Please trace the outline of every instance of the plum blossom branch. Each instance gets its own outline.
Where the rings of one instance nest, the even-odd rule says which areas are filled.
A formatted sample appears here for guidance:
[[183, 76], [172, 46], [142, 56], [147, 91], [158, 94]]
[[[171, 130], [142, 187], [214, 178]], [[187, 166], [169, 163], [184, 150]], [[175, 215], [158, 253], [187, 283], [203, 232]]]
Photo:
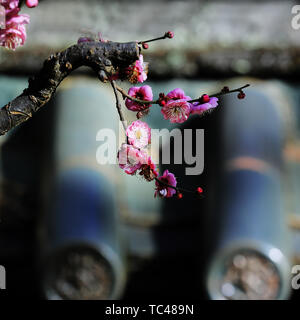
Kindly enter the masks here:
[[197, 187], [197, 189], [196, 190], [192, 190], [176, 186], [174, 186], [163, 181], [158, 178], [155, 178], [155, 181], [163, 186], [174, 189], [176, 191], [177, 197], [181, 199], [182, 197], [182, 193], [188, 193], [195, 194], [203, 196], [203, 190], [201, 187]]
[[[245, 96], [243, 89], [248, 88], [248, 84], [236, 89], [230, 90], [227, 86], [211, 97], [206, 94], [194, 100], [187, 96], [182, 89], [177, 88], [166, 94], [160, 92], [158, 100], [153, 100], [152, 88], [147, 85], [140, 87], [131, 87], [127, 94], [123, 89], [116, 85], [115, 80], [128, 80], [133, 83], [144, 82], [147, 78], [147, 71], [148, 65], [144, 61], [141, 52], [141, 44], [144, 49], [148, 47], [147, 42], [169, 38], [173, 38], [174, 34], [169, 31], [161, 37], [141, 42], [119, 43], [101, 39], [94, 41], [88, 38], [79, 38], [77, 44], [48, 57], [38, 75], [29, 80], [28, 88], [19, 96], [0, 109], [0, 135], [4, 134], [14, 127], [27, 120], [44, 105], [49, 101], [63, 79], [80, 66], [87, 66], [93, 69], [101, 82], [110, 82], [116, 99], [116, 108], [126, 134], [126, 139], [118, 153], [119, 166], [128, 174], [133, 175], [138, 173], [148, 181], [155, 181], [155, 196], [170, 198], [174, 195], [181, 199], [184, 193], [193, 193], [201, 196], [203, 191], [201, 187], [197, 187], [194, 191], [177, 186], [177, 181], [174, 175], [166, 169], [160, 177], [156, 166], [147, 152], [147, 147], [151, 142], [151, 130], [147, 124], [139, 120], [133, 122], [128, 126], [126, 126], [118, 93], [121, 93], [125, 101], [125, 106], [132, 111], [138, 111], [138, 118], [148, 113], [152, 104], [158, 104], [165, 119], [175, 123], [181, 123], [187, 120], [191, 114], [202, 114], [218, 105], [218, 96], [239, 91], [238, 98], [242, 100]], [[35, 1], [28, 1], [25, 3], [34, 6]]]
[[[117, 85], [116, 84], [116, 89], [122, 94], [123, 98], [123, 99], [127, 98], [131, 100], [140, 104], [160, 104], [160, 99], [152, 100], [143, 100], [130, 96], [124, 89]], [[213, 94], [212, 94], [209, 96], [215, 97], [219, 97], [228, 94], [236, 92], [238, 92], [240, 93], [244, 91], [242, 90], [250, 86], [250, 84], [247, 84], [243, 86], [235, 89], [229, 90], [229, 88], [228, 87], [224, 87], [220, 92]], [[202, 97], [201, 97], [191, 100], [187, 100], [188, 103], [199, 102], [201, 102]]]
[[127, 139], [126, 143], [123, 143], [121, 148], [118, 153], [118, 157], [119, 165], [127, 174], [132, 175], [138, 173], [148, 181], [155, 181], [155, 196], [171, 198], [175, 194], [180, 200], [183, 196], [183, 193], [191, 193], [199, 196], [203, 196], [203, 190], [200, 186], [193, 190], [183, 188], [177, 186], [177, 181], [173, 173], [172, 173], [167, 170], [164, 171], [163, 175], [159, 176], [157, 169], [150, 156], [148, 156], [146, 148], [151, 142], [151, 128], [144, 122], [138, 120], [131, 123], [131, 125], [127, 127], [126, 132]]
[[[231, 93], [238, 92], [238, 99], [245, 99], [245, 94], [243, 90], [249, 86], [249, 84], [231, 90], [226, 86], [220, 91], [210, 96], [204, 93], [200, 98], [194, 99], [186, 95], [182, 89], [177, 88], [166, 94], [160, 93], [158, 99], [153, 100], [153, 95], [151, 87], [147, 85], [139, 87], [131, 87], [127, 92], [112, 81], [112, 84], [116, 99], [116, 106], [121, 122], [125, 121], [121, 109], [117, 92], [121, 93], [127, 109], [134, 111], [138, 111], [137, 116], [138, 119], [149, 112], [151, 106], [154, 104], [161, 106], [161, 112], [165, 119], [173, 123], [180, 123], [184, 122], [193, 114], [204, 115], [210, 110], [218, 106], [218, 97]], [[123, 144], [118, 154], [119, 166], [123, 169], [125, 173], [132, 175], [138, 173], [144, 177], [147, 181], [155, 181], [155, 196], [170, 198], [176, 195], [180, 200], [183, 196], [183, 193], [191, 193], [199, 196], [203, 196], [203, 190], [200, 186], [192, 190], [177, 186], [177, 181], [173, 173], [165, 170], [161, 176], [158, 175], [158, 171], [150, 156], [148, 156], [146, 148], [151, 142], [151, 130], [148, 125], [144, 122], [137, 120], [131, 123], [129, 127], [125, 128], [126, 134], [126, 143]], [[134, 74], [135, 82], [143, 82], [147, 78], [145, 72], [143, 60], [141, 58], [135, 64], [135, 66], [128, 69]], [[145, 50], [148, 48], [147, 42], [173, 37], [174, 33], [166, 32], [164, 36], [146, 41], [139, 42]], [[116, 79], [122, 80], [122, 73], [120, 73]]]

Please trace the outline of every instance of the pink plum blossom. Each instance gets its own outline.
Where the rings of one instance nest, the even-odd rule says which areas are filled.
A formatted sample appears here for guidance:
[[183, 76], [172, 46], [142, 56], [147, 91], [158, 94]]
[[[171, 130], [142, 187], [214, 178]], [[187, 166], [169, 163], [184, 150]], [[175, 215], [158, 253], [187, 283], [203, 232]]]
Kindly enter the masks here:
[[[138, 61], [137, 59], [132, 65], [131, 65], [123, 69], [116, 70], [113, 74], [110, 75], [109, 79], [112, 80], [119, 80], [117, 79], [123, 80], [127, 79], [132, 83], [143, 82], [147, 79], [148, 67], [148, 63], [144, 62], [142, 53], [141, 55], [140, 53]], [[80, 38], [79, 41], [80, 42], [90, 41], [89, 38]]]
[[194, 103], [192, 106], [191, 110], [191, 114], [201, 114], [206, 111], [210, 109], [214, 108], [218, 106], [218, 98], [214, 97], [211, 97], [209, 101], [209, 102], [201, 104], [199, 103]]
[[26, 33], [25, 24], [29, 24], [29, 16], [26, 14], [18, 14], [20, 10], [19, 6], [19, 1], [13, 0], [0, 0], [0, 4], [5, 8], [6, 19], [6, 23], [5, 28], [0, 30], [0, 45], [5, 47], [9, 49], [15, 50], [19, 46], [23, 45], [26, 39]]
[[143, 59], [143, 55], [141, 53], [139, 56], [139, 60], [136, 60], [134, 64], [128, 68], [127, 69], [127, 73], [128, 71], [130, 75], [129, 78], [128, 78], [131, 83], [144, 82], [147, 78], [148, 63], [145, 63]]
[[161, 112], [166, 120], [168, 120], [169, 119], [171, 123], [181, 123], [185, 122], [188, 118], [190, 113], [190, 108], [191, 110], [190, 104], [184, 99], [180, 99], [178, 100], [171, 100], [164, 105], [161, 109]]
[[151, 181], [157, 177], [158, 177], [158, 172], [157, 168], [155, 164], [150, 156], [148, 156], [148, 160], [147, 164], [142, 165], [140, 175], [143, 175], [144, 177], [147, 181]]
[[18, 15], [12, 18], [6, 22], [6, 28], [0, 30], [0, 45], [5, 47], [9, 49], [15, 50], [18, 46], [20, 46], [24, 45], [27, 35], [26, 36], [26, 31], [25, 24], [29, 24], [29, 17], [28, 15], [22, 14], [23, 15]]
[[[141, 100], [151, 101], [153, 99], [153, 95], [151, 87], [149, 85], [145, 85], [141, 87], [131, 87], [128, 92], [128, 94], [134, 98]], [[132, 111], [141, 111], [146, 109], [150, 107], [152, 105], [148, 104], [140, 104], [127, 98], [125, 101], [125, 104], [128, 109]]]
[[176, 88], [167, 94], [166, 97], [165, 101], [167, 101], [163, 106], [161, 110], [161, 111], [163, 115], [166, 120], [168, 119], [173, 123], [182, 123], [186, 121], [187, 120], [191, 110], [191, 104], [186, 101], [191, 100], [190, 96], [186, 96], [183, 90], [179, 88]]
[[[6, 16], [7, 16], [13, 13], [13, 15], [17, 14], [19, 11], [20, 10], [18, 6], [19, 6], [19, 0], [0, 0], [0, 5], [2, 5], [5, 9]], [[17, 9], [17, 12], [14, 12], [15, 9]]]
[[118, 153], [118, 157], [119, 167], [125, 171], [125, 173], [132, 175], [135, 174], [136, 171], [140, 169], [142, 165], [147, 163], [148, 159], [147, 158], [147, 154], [144, 152], [134, 147], [134, 146], [123, 143]]
[[149, 126], [145, 122], [139, 120], [132, 122], [132, 123], [126, 130], [126, 134], [128, 138], [129, 143], [135, 147], [140, 149], [145, 147], [149, 144], [151, 143], [151, 130]]
[[155, 177], [158, 177], [158, 170], [155, 164], [150, 156], [148, 158], [148, 164], [147, 164], [150, 170], [151, 170]]
[[184, 91], [180, 88], [177, 88], [173, 90], [166, 95], [169, 99], [175, 100], [182, 99], [187, 100], [191, 100], [191, 98], [190, 97], [185, 95]]
[[175, 176], [167, 170], [165, 170], [163, 174], [163, 175], [158, 178], [162, 183], [160, 183], [157, 181], [155, 182], [156, 186], [156, 188], [154, 196], [166, 197], [167, 198], [172, 197], [175, 193], [176, 195], [176, 190], [173, 188], [166, 186], [169, 185], [175, 187], [176, 187], [177, 183]]

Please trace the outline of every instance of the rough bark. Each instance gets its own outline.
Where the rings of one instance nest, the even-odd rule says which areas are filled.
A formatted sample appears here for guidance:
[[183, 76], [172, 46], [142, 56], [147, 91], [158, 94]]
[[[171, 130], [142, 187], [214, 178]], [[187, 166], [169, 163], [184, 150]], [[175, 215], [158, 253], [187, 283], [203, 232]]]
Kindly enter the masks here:
[[28, 88], [24, 90], [22, 94], [4, 106], [0, 111], [0, 135], [3, 135], [11, 129], [32, 117], [32, 115], [50, 100], [62, 80], [70, 74], [74, 70], [81, 66], [87, 66], [92, 68], [96, 73], [100, 80], [104, 81], [107, 73], [112, 73], [119, 68], [123, 68], [131, 64], [138, 59], [140, 50], [136, 42], [123, 43], [91, 41], [92, 42], [83, 42], [72, 46], [63, 51], [52, 55], [46, 59], [42, 68], [38, 74], [33, 78], [29, 79], [29, 83]]

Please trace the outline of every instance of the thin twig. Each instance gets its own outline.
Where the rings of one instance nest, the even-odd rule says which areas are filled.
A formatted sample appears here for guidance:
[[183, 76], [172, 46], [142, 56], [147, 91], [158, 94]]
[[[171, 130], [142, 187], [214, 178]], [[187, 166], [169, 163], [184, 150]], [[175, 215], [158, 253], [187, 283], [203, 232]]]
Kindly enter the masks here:
[[151, 39], [150, 39], [143, 41], [139, 41], [138, 44], [147, 43], [159, 40], [162, 40], [170, 37], [167, 36], [167, 34], [166, 32], [163, 36]]
[[120, 121], [121, 121], [125, 132], [126, 132], [127, 126], [126, 128], [125, 119], [124, 117], [121, 109], [121, 105], [118, 94], [115, 82], [116, 81], [112, 80], [111, 83], [114, 93], [116, 101], [116, 107], [119, 115]]
[[173, 185], [167, 184], [167, 183], [160, 180], [158, 179], [160, 178], [155, 177], [155, 180], [159, 183], [165, 186], [173, 189], [176, 190], [177, 193], [181, 192], [190, 193], [196, 194], [198, 192], [196, 191], [187, 189], [179, 187], [171, 186]]
[[[250, 84], [247, 84], [243, 86], [236, 89], [231, 90], [227, 91], [221, 91], [217, 93], [209, 95], [209, 96], [214, 97], [218, 97], [228, 94], [236, 92], [241, 92], [243, 88], [244, 89], [250, 86]], [[200, 102], [201, 98], [200, 96], [200, 98], [186, 101], [190, 103], [196, 102]]]

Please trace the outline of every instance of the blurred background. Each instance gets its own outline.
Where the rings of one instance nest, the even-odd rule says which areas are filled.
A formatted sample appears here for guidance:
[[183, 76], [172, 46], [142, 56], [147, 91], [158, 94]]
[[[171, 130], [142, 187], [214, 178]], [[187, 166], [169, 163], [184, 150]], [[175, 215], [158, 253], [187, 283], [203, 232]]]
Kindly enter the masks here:
[[[153, 199], [154, 184], [124, 174], [116, 165], [99, 165], [96, 160], [96, 151], [102, 142], [96, 140], [97, 131], [105, 127], [120, 133], [113, 93], [109, 85], [103, 85], [87, 67], [77, 70], [60, 85], [53, 100], [31, 119], [0, 139], [0, 265], [5, 266], [7, 277], [6, 285], [9, 295], [35, 299], [128, 299], [137, 300], [150, 298], [235, 299], [298, 299], [299, 292], [291, 287], [292, 267], [300, 263], [300, 168], [300, 111], [300, 30], [292, 29], [293, 7], [298, 1], [152, 1], [40, 0], [39, 6], [31, 10], [24, 7], [22, 11], [30, 14], [31, 22], [27, 29], [28, 38], [25, 46], [14, 51], [0, 50], [0, 103], [4, 105], [18, 95], [27, 85], [27, 79], [38, 71], [48, 56], [75, 43], [79, 37], [100, 32], [105, 39], [122, 42], [147, 39], [161, 35], [170, 30], [175, 33], [174, 39], [150, 43], [148, 50], [144, 50], [144, 60], [150, 63], [147, 84], [153, 88], [154, 95], [180, 87], [191, 97], [217, 92], [225, 85], [234, 88], [250, 83], [245, 100], [238, 100], [235, 94], [222, 98], [218, 109], [204, 117], [192, 117], [180, 127], [164, 121], [158, 108], [153, 107], [145, 120], [153, 129], [198, 128], [205, 131], [204, 172], [197, 176], [185, 176], [187, 164], [167, 166], [184, 186], [201, 186], [205, 191], [201, 200], [185, 195], [183, 199]], [[128, 119], [133, 120], [135, 116], [124, 110]], [[128, 89], [130, 84], [124, 83], [123, 87]]]

